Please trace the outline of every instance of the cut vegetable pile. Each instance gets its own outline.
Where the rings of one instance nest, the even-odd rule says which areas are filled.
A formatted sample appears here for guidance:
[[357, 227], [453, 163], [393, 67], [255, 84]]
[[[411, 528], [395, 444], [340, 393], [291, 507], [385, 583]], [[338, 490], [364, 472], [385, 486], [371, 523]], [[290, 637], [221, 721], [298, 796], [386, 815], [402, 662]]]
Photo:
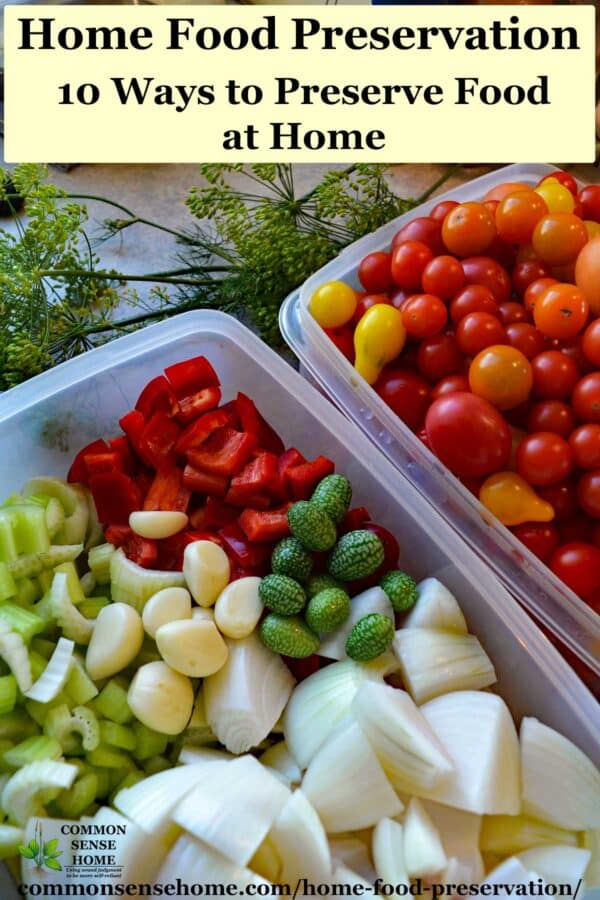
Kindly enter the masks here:
[[[505, 702], [493, 690], [497, 674], [481, 640], [471, 634], [454, 594], [433, 577], [418, 583], [399, 567], [400, 549], [393, 535], [352, 504], [352, 485], [325, 456], [307, 461], [296, 448], [287, 448], [246, 395], [222, 404], [218, 377], [207, 360], [199, 357], [170, 367], [144, 389], [134, 409], [120, 420], [125, 435], [92, 443], [77, 455], [66, 482], [46, 476], [33, 479], [0, 507], [0, 856], [14, 866], [21, 855], [23, 883], [32, 884], [40, 874], [40, 832], [61, 825], [128, 826], [120, 849], [121, 883], [189, 881], [245, 885], [309, 882], [351, 885], [366, 882], [518, 883], [527, 878], [600, 886], [600, 772], [577, 746], [535, 718], [524, 718], [518, 732]], [[44, 864], [55, 881], [67, 878], [52, 840]]]

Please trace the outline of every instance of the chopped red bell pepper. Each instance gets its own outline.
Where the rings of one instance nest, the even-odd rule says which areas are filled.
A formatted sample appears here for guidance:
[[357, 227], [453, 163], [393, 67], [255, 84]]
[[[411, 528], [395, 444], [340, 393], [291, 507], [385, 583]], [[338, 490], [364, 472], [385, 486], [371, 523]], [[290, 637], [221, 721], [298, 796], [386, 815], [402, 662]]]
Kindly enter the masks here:
[[357, 507], [349, 510], [346, 514], [340, 525], [340, 534], [344, 534], [354, 530], [360, 529], [365, 523], [370, 521], [370, 514], [366, 507]]
[[219, 387], [208, 387], [185, 397], [180, 400], [180, 406], [177, 418], [182, 424], [187, 425], [195, 419], [201, 414], [217, 407], [221, 399], [221, 391]]
[[303, 680], [319, 670], [324, 662], [323, 658], [316, 654], [306, 658], [295, 658], [283, 656], [282, 658], [286, 665], [298, 682]]
[[145, 497], [143, 505], [144, 510], [168, 510], [186, 512], [191, 498], [191, 491], [183, 480], [183, 473], [178, 467], [162, 472], [157, 472]]
[[171, 537], [157, 541], [158, 549], [158, 553], [157, 568], [168, 571], [181, 571], [183, 567], [183, 559], [185, 548], [188, 544], [200, 540], [210, 540], [215, 543], [221, 545], [222, 543], [219, 537], [213, 533], [193, 530], [188, 529]]
[[240, 507], [262, 510], [267, 510], [271, 504], [271, 499], [268, 495], [259, 493], [249, 493], [246, 491], [230, 487], [225, 497], [226, 502], [238, 507], [238, 515]]
[[279, 483], [278, 495], [281, 500], [288, 498], [290, 495], [290, 487], [287, 480], [287, 473], [294, 467], [306, 463], [305, 457], [295, 448], [290, 448], [282, 453], [279, 457], [278, 463]]
[[240, 513], [239, 509], [213, 496], [208, 496], [204, 504], [200, 507], [192, 512], [190, 516], [190, 523], [196, 529], [200, 529], [221, 528], [238, 518]]
[[139, 446], [140, 452], [144, 459], [148, 460], [157, 471], [168, 471], [176, 465], [175, 445], [181, 433], [180, 427], [165, 412], [156, 412], [151, 416], [142, 433]]
[[129, 560], [144, 568], [152, 569], [156, 567], [158, 559], [157, 541], [144, 538], [136, 534], [132, 533], [131, 537], [122, 545], [123, 551]]
[[176, 453], [185, 454], [192, 448], [200, 445], [211, 436], [210, 435], [220, 428], [226, 426], [231, 425], [231, 417], [223, 408], [210, 411], [203, 414], [184, 430], [180, 436], [175, 446]]
[[196, 493], [218, 497], [224, 497], [228, 489], [228, 479], [226, 475], [213, 474], [196, 468], [188, 463], [183, 471], [183, 482], [189, 490]]
[[240, 472], [253, 453], [257, 446], [257, 439], [253, 434], [235, 431], [230, 428], [225, 427], [216, 432], [199, 448], [195, 448], [188, 453], [188, 460], [194, 466], [213, 474], [224, 475], [234, 475]]
[[154, 481], [155, 473], [150, 471], [145, 470], [134, 476], [134, 480], [140, 492], [142, 499], [146, 498], [153, 482]]
[[313, 460], [290, 468], [286, 471], [286, 477], [291, 489], [292, 496], [294, 500], [300, 500], [309, 499], [318, 483], [325, 477], [333, 473], [335, 468], [334, 463], [329, 459], [323, 456], [319, 456]]
[[224, 544], [224, 548], [235, 564], [243, 568], [254, 568], [264, 566], [270, 559], [273, 547], [272, 542], [266, 543], [251, 543], [240, 527], [237, 522], [233, 522], [220, 529], [219, 534]]
[[280, 507], [265, 511], [250, 509], [245, 509], [238, 520], [242, 530], [249, 541], [256, 542], [276, 541], [289, 535], [290, 531], [287, 516], [291, 503], [287, 503]]
[[67, 477], [68, 482], [87, 484], [87, 470], [84, 458], [86, 454], [103, 453], [110, 450], [109, 445], [102, 439], [98, 439], [87, 445], [78, 452], [69, 470]]
[[105, 452], [86, 453], [84, 457], [88, 480], [93, 476], [105, 472], [124, 471], [121, 455], [113, 450]]
[[[241, 506], [249, 506], [253, 508], [267, 508], [269, 504], [269, 498], [277, 492], [278, 482], [278, 459], [275, 454], [267, 452], [261, 452], [244, 467], [231, 481], [230, 487], [226, 497], [228, 503]], [[259, 505], [252, 501], [259, 498]], [[262, 506], [266, 499], [266, 506]]]
[[119, 420], [119, 424], [127, 437], [132, 447], [136, 453], [140, 454], [140, 440], [146, 424], [145, 418], [139, 410], [132, 410]]
[[237, 580], [249, 577], [263, 577], [265, 574], [265, 565], [264, 562], [261, 566], [253, 567], [241, 567], [236, 564], [233, 565], [231, 569], [229, 581], [230, 583]]
[[96, 508], [99, 520], [104, 525], [123, 525], [128, 524], [130, 513], [139, 509], [141, 505], [141, 498], [139, 489], [133, 479], [121, 472], [104, 472], [90, 478], [90, 487]]
[[178, 399], [207, 387], [219, 386], [220, 382], [215, 370], [205, 356], [197, 356], [170, 366], [165, 369], [165, 375], [173, 389]]
[[109, 443], [112, 450], [120, 455], [123, 469], [127, 474], [136, 474], [138, 466], [130, 445], [128, 438], [125, 436], [120, 436], [110, 440]]
[[133, 534], [132, 529], [126, 525], [110, 525], [105, 531], [105, 538], [107, 542], [118, 548], [122, 546]]
[[220, 409], [226, 412], [230, 416], [231, 422], [231, 426], [237, 430], [242, 430], [237, 406], [235, 400], [231, 400], [221, 405]]
[[143, 389], [136, 403], [135, 408], [143, 415], [145, 419], [149, 419], [155, 412], [163, 412], [169, 416], [174, 416], [179, 410], [179, 404], [172, 387], [164, 376], [160, 375], [150, 381]]
[[258, 445], [263, 449], [279, 455], [284, 451], [283, 441], [261, 414], [253, 401], [246, 395], [240, 392], [236, 399], [236, 406], [243, 431], [252, 433], [257, 437]]

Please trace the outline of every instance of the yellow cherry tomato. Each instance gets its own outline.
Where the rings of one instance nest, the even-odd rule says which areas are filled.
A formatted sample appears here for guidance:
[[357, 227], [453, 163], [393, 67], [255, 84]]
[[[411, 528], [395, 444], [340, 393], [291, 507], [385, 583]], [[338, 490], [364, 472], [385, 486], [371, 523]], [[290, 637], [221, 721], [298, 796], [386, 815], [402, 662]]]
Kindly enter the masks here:
[[388, 304], [375, 304], [361, 317], [354, 334], [354, 342], [356, 357], [354, 366], [369, 384], [373, 384], [377, 379], [384, 366], [396, 358], [402, 350], [406, 341], [406, 333], [402, 320], [402, 315], [396, 308]]
[[481, 351], [473, 360], [469, 369], [469, 384], [472, 392], [485, 399], [501, 411], [511, 409], [527, 400], [532, 389], [533, 377], [531, 365], [522, 352], [508, 345], [493, 345]]
[[313, 293], [309, 305], [309, 309], [312, 315], [323, 328], [337, 328], [347, 323], [354, 315], [358, 299], [355, 291], [350, 285], [339, 281], [331, 281], [323, 284]]
[[506, 526], [513, 526], [528, 522], [548, 522], [554, 518], [554, 509], [550, 504], [542, 500], [522, 477], [513, 472], [503, 471], [492, 475], [485, 480], [479, 491], [479, 498], [483, 505]]
[[563, 185], [554, 178], [550, 177], [542, 182], [535, 190], [544, 200], [550, 213], [561, 212], [573, 213], [575, 205], [575, 200], [572, 193]]
[[584, 220], [584, 224], [587, 230], [590, 239], [600, 236], [600, 223], [594, 221], [588, 220]]

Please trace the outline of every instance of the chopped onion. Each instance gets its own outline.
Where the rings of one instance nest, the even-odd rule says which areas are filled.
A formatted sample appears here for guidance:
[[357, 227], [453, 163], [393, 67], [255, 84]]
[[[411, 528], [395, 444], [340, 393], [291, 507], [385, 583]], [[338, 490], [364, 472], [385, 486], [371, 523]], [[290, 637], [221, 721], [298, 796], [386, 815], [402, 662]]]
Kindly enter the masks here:
[[[523, 865], [517, 857], [511, 857], [494, 868], [486, 877], [482, 884], [494, 886], [493, 896], [514, 896], [516, 892], [515, 888], [519, 885], [530, 886], [531, 881], [541, 888], [543, 884], [537, 873], [529, 870]], [[489, 895], [485, 892], [481, 892], [483, 897]], [[526, 892], [524, 896], [530, 896]]]
[[454, 764], [454, 773], [434, 790], [421, 795], [451, 806], [480, 814], [518, 814], [520, 810], [520, 766], [518, 737], [509, 711], [504, 701], [496, 694], [474, 691], [457, 691], [431, 700], [420, 709]]
[[341, 866], [353, 871], [357, 875], [372, 885], [378, 876], [373, 867], [369, 851], [370, 847], [357, 837], [353, 836], [346, 837], [341, 835], [330, 838], [329, 845], [334, 865]]
[[245, 889], [250, 883], [258, 884], [263, 880], [247, 868], [237, 865], [211, 847], [187, 834], [179, 837], [164, 861], [156, 878], [158, 884], [171, 884], [184, 877], [187, 883], [198, 884], [235, 885], [239, 889]]
[[576, 847], [560, 845], [549, 845], [542, 847], [532, 848], [518, 854], [517, 858], [525, 868], [535, 871], [547, 884], [570, 884], [574, 895], [580, 883], [584, 878], [592, 854], [589, 850]]
[[[354, 720], [349, 717], [340, 723], [313, 758], [305, 774], [301, 788], [318, 813], [328, 833], [356, 830], [373, 826], [382, 818], [399, 814], [403, 808], [402, 803], [391, 787], [380, 764], [363, 732]], [[360, 787], [360, 803], [354, 791]]]
[[41, 793], [48, 791], [59, 791], [63, 789], [70, 788], [78, 772], [76, 766], [53, 760], [45, 760], [34, 761], [24, 766], [12, 775], [2, 792], [0, 805], [11, 821], [19, 825], [24, 825], [31, 816], [43, 814], [38, 798]]
[[211, 764], [207, 767], [208, 777], [176, 807], [173, 816], [175, 822], [198, 839], [207, 844], [239, 866], [246, 866], [273, 825], [289, 798], [290, 792], [283, 784], [253, 757], [247, 755], [222, 764]]
[[384, 817], [377, 824], [373, 832], [372, 847], [374, 865], [377, 874], [385, 883], [396, 886], [405, 885], [407, 890], [410, 884], [404, 856], [404, 829], [402, 825], [392, 819]]
[[319, 655], [331, 659], [340, 660], [347, 659], [346, 646], [346, 640], [352, 628], [357, 622], [368, 614], [375, 613], [388, 616], [394, 623], [394, 613], [390, 600], [380, 587], [373, 587], [352, 598], [350, 615], [343, 625], [331, 633], [324, 636], [319, 649]]
[[430, 801], [423, 800], [423, 807], [440, 835], [444, 851], [448, 860], [448, 866], [438, 879], [440, 883], [476, 883], [484, 877], [484, 866], [479, 847], [479, 839], [482, 820], [481, 816]]
[[350, 886], [352, 895], [357, 896], [368, 895], [373, 892], [373, 881], [365, 879], [358, 873], [343, 865], [338, 865], [334, 871], [332, 881], [334, 885], [346, 885]]
[[370, 743], [387, 776], [396, 790], [417, 795], [422, 791], [430, 790], [453, 771], [451, 760], [425, 718], [407, 693], [384, 684], [367, 681], [361, 685], [353, 701], [352, 710]]
[[282, 865], [279, 881], [293, 885], [302, 877], [314, 884], [322, 883], [330, 879], [332, 874], [332, 861], [325, 831], [317, 813], [301, 790], [296, 790], [287, 801], [269, 833], [270, 839], [274, 845]]
[[62, 637], [58, 641], [46, 668], [34, 684], [25, 694], [29, 699], [42, 703], [50, 702], [62, 691], [68, 678], [73, 660], [74, 642]]
[[554, 730], [533, 718], [523, 718], [520, 731], [523, 789], [523, 813], [566, 829], [583, 830], [600, 827], [600, 772], [592, 762], [577, 746]]
[[582, 846], [591, 851], [591, 858], [586, 873], [586, 884], [591, 888], [600, 888], [600, 828], [593, 830], [587, 830], [582, 837]]
[[427, 578], [417, 585], [418, 598], [413, 608], [403, 622], [403, 628], [419, 628], [436, 629], [454, 632], [460, 634], [467, 634], [468, 630], [463, 614], [453, 594], [436, 578]]
[[418, 878], [426, 876], [431, 876], [443, 871], [447, 863], [447, 858], [443, 848], [439, 833], [422, 804], [417, 798], [412, 798], [406, 810], [404, 821], [404, 859], [406, 870], [411, 878]]
[[285, 778], [289, 785], [297, 785], [301, 782], [302, 776], [300, 768], [295, 760], [292, 756], [285, 741], [280, 741], [269, 748], [259, 757], [262, 764], [278, 772]]
[[523, 815], [515, 816], [501, 816], [484, 816], [481, 833], [480, 844], [482, 851], [500, 856], [509, 856], [530, 848], [550, 844], [577, 846], [578, 842], [577, 834]]
[[271, 731], [281, 715], [294, 685], [293, 677], [279, 655], [268, 649], [254, 632], [242, 640], [228, 641], [229, 655], [226, 663], [218, 672], [203, 681], [203, 692], [206, 714], [210, 726], [220, 742], [232, 753], [239, 754], [259, 745]]
[[109, 807], [101, 807], [91, 821], [96, 825], [105, 826], [125, 826], [125, 833], [120, 835], [117, 844], [117, 860], [121, 867], [117, 882], [123, 884], [152, 882], [175, 840], [179, 834], [179, 830], [173, 827], [166, 833], [148, 833], [139, 826]]
[[199, 747], [184, 745], [182, 748], [178, 758], [178, 763], [188, 765], [228, 761], [229, 760], [235, 758], [226, 752], [206, 747]]
[[301, 769], [305, 769], [338, 723], [348, 714], [355, 696], [360, 686], [367, 681], [372, 679], [381, 680], [379, 675], [349, 660], [345, 660], [327, 666], [308, 677], [295, 688], [287, 705], [284, 716], [284, 733], [289, 750]]

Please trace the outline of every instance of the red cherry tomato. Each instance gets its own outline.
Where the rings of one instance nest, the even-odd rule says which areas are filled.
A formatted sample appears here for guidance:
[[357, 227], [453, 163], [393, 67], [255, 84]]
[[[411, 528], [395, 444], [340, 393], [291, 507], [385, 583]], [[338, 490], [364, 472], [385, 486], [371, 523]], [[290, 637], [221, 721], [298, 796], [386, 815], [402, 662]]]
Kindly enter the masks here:
[[569, 442], [573, 455], [574, 462], [576, 466], [582, 469], [595, 469], [600, 468], [600, 424], [595, 424], [591, 424], [581, 425], [572, 432], [569, 437]]
[[542, 352], [531, 360], [533, 375], [533, 393], [543, 399], [562, 399], [569, 397], [578, 381], [579, 373], [576, 365], [571, 358], [558, 351], [551, 350]]
[[535, 280], [530, 283], [525, 290], [523, 298], [525, 308], [532, 313], [536, 303], [539, 298], [545, 291], [549, 287], [558, 283], [557, 279], [552, 277], [543, 277]]
[[576, 414], [583, 422], [592, 423], [600, 423], [600, 372], [595, 372], [587, 375], [580, 379], [575, 386], [572, 396], [572, 405]]
[[527, 260], [516, 263], [512, 273], [512, 284], [515, 291], [519, 296], [523, 297], [527, 288], [531, 284], [537, 280], [551, 276], [550, 268], [545, 264], [538, 260]]
[[391, 273], [391, 254], [381, 251], [376, 251], [365, 256], [360, 263], [358, 270], [358, 277], [365, 290], [371, 294], [376, 294], [383, 293], [392, 288], [394, 284]]
[[574, 337], [581, 331], [587, 320], [589, 313], [588, 304], [582, 291], [572, 284], [563, 284], [559, 283], [548, 286], [535, 303], [533, 314], [536, 327], [545, 335], [552, 338], [566, 339]]
[[416, 294], [403, 305], [402, 312], [402, 320], [407, 333], [410, 337], [423, 339], [432, 337], [442, 331], [447, 321], [447, 309], [441, 299], [430, 294]]
[[556, 170], [541, 178], [537, 186], [541, 185], [545, 181], [549, 178], [551, 178], [557, 181], [565, 187], [575, 196], [577, 196], [578, 188], [577, 182], [573, 176], [563, 170]]
[[600, 468], [585, 473], [579, 480], [577, 488], [577, 497], [580, 507], [590, 516], [595, 519], [600, 519]]
[[533, 553], [544, 562], [548, 563], [553, 553], [560, 543], [560, 535], [557, 527], [552, 523], [524, 523], [511, 529], [514, 535]]
[[333, 329], [323, 329], [330, 339], [351, 364], [353, 365], [355, 360], [354, 337], [352, 328], [346, 325]]
[[503, 416], [487, 401], [472, 394], [458, 392], [443, 396], [432, 403], [426, 415], [425, 426], [430, 446], [439, 459], [456, 475], [467, 478], [484, 476], [505, 468], [510, 457], [512, 443], [510, 430]]
[[426, 411], [429, 405], [430, 385], [422, 378], [412, 372], [397, 368], [390, 368], [383, 371], [375, 385], [375, 389], [379, 395], [407, 426], [413, 430], [419, 429], [423, 423]]
[[514, 264], [516, 259], [516, 245], [511, 244], [503, 240], [497, 235], [486, 250], [486, 256], [497, 262], [501, 266], [508, 271], [512, 270]]
[[467, 376], [462, 374], [457, 374], [444, 377], [438, 382], [431, 392], [430, 397], [431, 401], [451, 393], [462, 392], [470, 392], [469, 380]]
[[538, 488], [537, 492], [539, 496], [553, 507], [555, 515], [555, 521], [559, 523], [570, 519], [577, 515], [578, 509], [575, 483], [569, 480], [557, 485], [542, 488]]
[[444, 200], [446, 201], [441, 201], [433, 207], [429, 214], [429, 217], [434, 219], [439, 222], [442, 223], [450, 211], [459, 205], [457, 201], [451, 200]]
[[506, 342], [506, 331], [497, 317], [485, 312], [475, 312], [467, 315], [457, 324], [456, 339], [459, 349], [467, 356], [472, 357], [477, 355], [482, 350], [489, 346], [496, 344], [502, 344]]
[[423, 243], [429, 247], [434, 255], [438, 255], [444, 253], [444, 246], [441, 234], [442, 227], [439, 221], [431, 217], [416, 217], [401, 228], [396, 234], [392, 240], [391, 248], [392, 252], [402, 243], [408, 241], [413, 241]]
[[582, 206], [582, 211], [581, 218], [585, 220], [596, 222], [600, 222], [600, 185], [596, 184], [594, 185], [588, 185], [580, 191], [578, 198]]
[[529, 432], [551, 432], [559, 435], [564, 438], [568, 438], [575, 427], [576, 421], [573, 411], [569, 405], [559, 400], [547, 400], [536, 404], [530, 410], [527, 426]]
[[446, 334], [442, 334], [423, 341], [419, 347], [417, 357], [417, 368], [421, 374], [432, 382], [436, 382], [445, 377], [462, 372], [464, 365], [462, 355], [453, 336]]
[[526, 322], [518, 322], [510, 324], [506, 328], [506, 334], [509, 344], [520, 351], [528, 359], [532, 359], [543, 351], [545, 344], [544, 335], [532, 325]]
[[499, 318], [503, 325], [507, 326], [519, 322], [527, 322], [529, 318], [528, 312], [522, 304], [515, 301], [507, 301], [498, 305], [497, 312]]
[[550, 566], [555, 575], [563, 581], [575, 593], [584, 598], [600, 587], [600, 549], [591, 544], [580, 542], [573, 542], [559, 547], [552, 556]]
[[364, 314], [373, 306], [377, 304], [390, 304], [391, 302], [389, 298], [386, 294], [370, 294], [363, 294], [358, 300], [352, 321], [356, 326]]
[[526, 436], [520, 444], [516, 453], [516, 467], [519, 474], [531, 485], [545, 487], [558, 484], [568, 477], [571, 471], [573, 463], [571, 450], [566, 440], [559, 435], [551, 432], [538, 432]]
[[405, 289], [416, 290], [420, 289], [423, 271], [433, 257], [431, 249], [425, 243], [414, 241], [405, 241], [397, 246], [392, 253], [391, 273], [395, 283], [400, 287]]
[[577, 367], [580, 375], [584, 375], [594, 370], [594, 366], [589, 361], [583, 350], [582, 341], [582, 334], [571, 339], [556, 341], [556, 348], [564, 355], [571, 359]]
[[474, 312], [485, 312], [497, 317], [498, 310], [498, 306], [490, 290], [482, 285], [471, 284], [465, 287], [457, 293], [451, 301], [449, 309], [452, 322], [456, 324], [467, 315]]
[[589, 324], [583, 334], [582, 338], [581, 347], [583, 352], [589, 361], [596, 366], [600, 368], [600, 317]]
[[482, 203], [474, 202], [465, 202], [460, 204], [449, 212], [442, 225], [442, 238], [445, 246], [452, 253], [460, 257], [467, 257], [483, 253], [491, 245], [496, 233], [496, 229], [493, 215]]
[[446, 300], [452, 297], [464, 286], [465, 280], [463, 268], [458, 260], [448, 255], [440, 255], [431, 260], [424, 269], [422, 279], [423, 291]]
[[487, 256], [472, 256], [462, 260], [462, 265], [465, 276], [466, 284], [478, 284], [488, 288], [498, 303], [502, 303], [510, 299], [511, 289], [511, 278], [506, 269], [497, 261]]
[[535, 227], [540, 219], [548, 213], [548, 208], [543, 198], [532, 189], [525, 191], [519, 191], [509, 195], [500, 202], [495, 212], [495, 222], [498, 235], [505, 241], [516, 244], [524, 244], [530, 241]]

